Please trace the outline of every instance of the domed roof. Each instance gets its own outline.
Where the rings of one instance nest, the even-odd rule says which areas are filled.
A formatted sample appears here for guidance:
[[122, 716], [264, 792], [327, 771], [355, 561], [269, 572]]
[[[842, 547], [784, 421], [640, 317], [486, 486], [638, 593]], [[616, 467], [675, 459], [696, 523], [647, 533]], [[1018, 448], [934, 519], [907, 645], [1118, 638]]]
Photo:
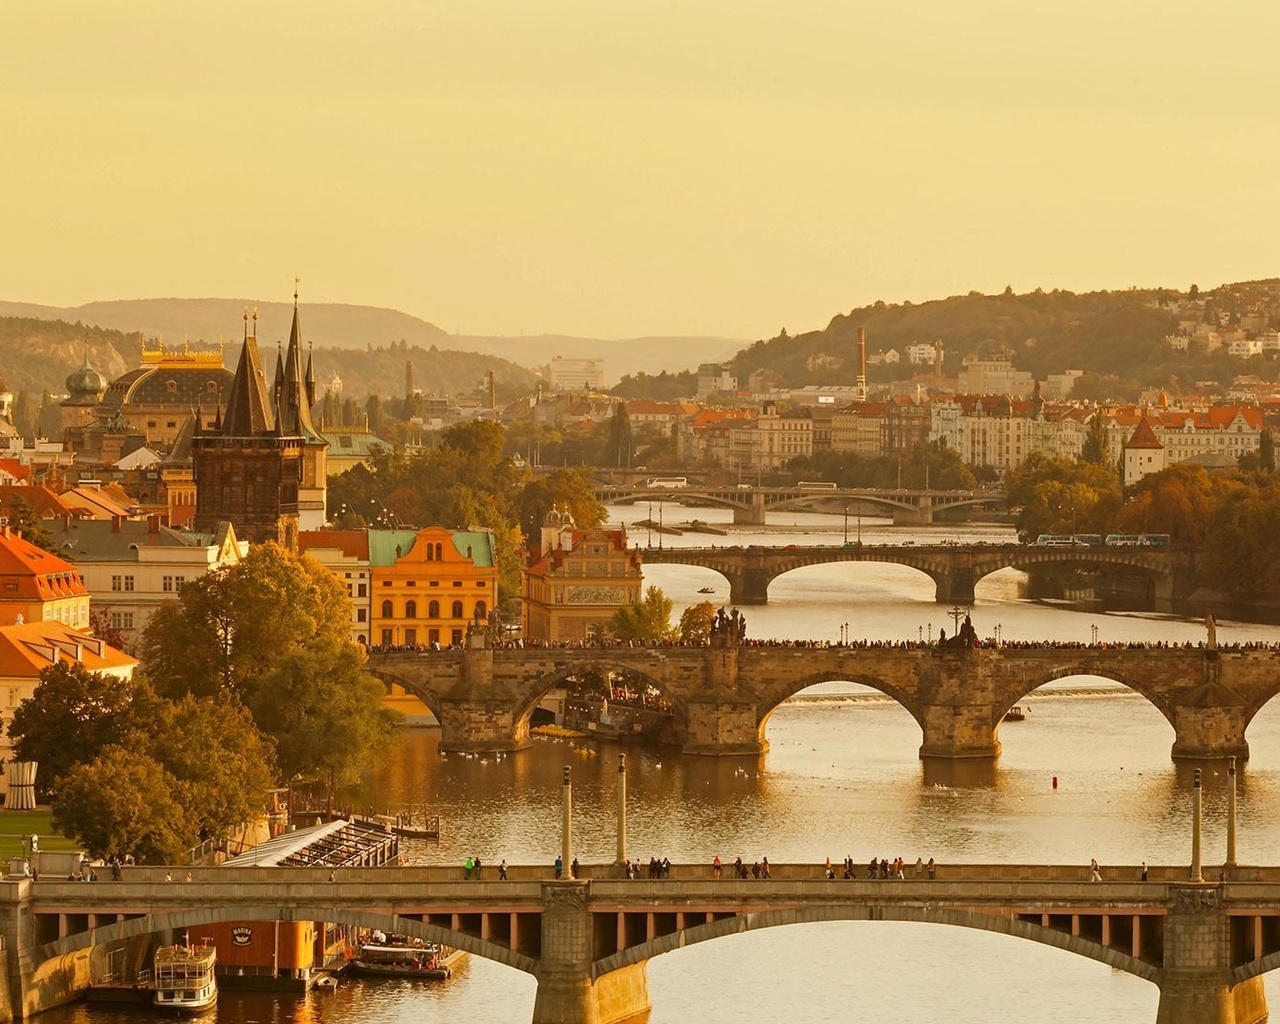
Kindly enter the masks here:
[[86, 354], [82, 367], [66, 378], [65, 384], [70, 400], [84, 399], [91, 397], [95, 399], [107, 389], [109, 383], [103, 375], [91, 367]]

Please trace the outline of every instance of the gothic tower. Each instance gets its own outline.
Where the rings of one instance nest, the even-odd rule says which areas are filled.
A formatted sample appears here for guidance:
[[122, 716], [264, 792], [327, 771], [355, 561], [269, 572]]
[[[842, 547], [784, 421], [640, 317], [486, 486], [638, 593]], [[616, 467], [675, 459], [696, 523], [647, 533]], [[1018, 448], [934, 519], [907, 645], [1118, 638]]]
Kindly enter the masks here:
[[[266, 380], [257, 344], [255, 311], [253, 335], [249, 333], [249, 317], [246, 311], [244, 342], [225, 408], [220, 407], [212, 427], [197, 429], [191, 440], [196, 493], [195, 531], [213, 533], [219, 521], [231, 521], [238, 536], [256, 544], [270, 540], [296, 551], [308, 439], [298, 430], [298, 415], [286, 416], [287, 400], [274, 401]], [[287, 369], [282, 392], [290, 391]], [[310, 428], [309, 409], [304, 424]], [[293, 328], [297, 331], [296, 310]]]

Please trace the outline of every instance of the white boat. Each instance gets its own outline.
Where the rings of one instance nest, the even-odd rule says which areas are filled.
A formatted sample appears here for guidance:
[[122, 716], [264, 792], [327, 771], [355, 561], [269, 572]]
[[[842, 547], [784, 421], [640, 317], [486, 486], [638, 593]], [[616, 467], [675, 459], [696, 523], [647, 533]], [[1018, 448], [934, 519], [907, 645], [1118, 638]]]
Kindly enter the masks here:
[[443, 980], [452, 976], [451, 964], [460, 957], [461, 952], [433, 943], [419, 945], [388, 942], [383, 943], [366, 943], [359, 946], [351, 963], [352, 968], [359, 973], [367, 975], [404, 977]]
[[182, 1013], [198, 1013], [214, 1006], [217, 1001], [217, 986], [215, 976], [216, 948], [210, 944], [162, 946], [156, 951], [154, 962], [154, 1006], [159, 1009], [173, 1010]]

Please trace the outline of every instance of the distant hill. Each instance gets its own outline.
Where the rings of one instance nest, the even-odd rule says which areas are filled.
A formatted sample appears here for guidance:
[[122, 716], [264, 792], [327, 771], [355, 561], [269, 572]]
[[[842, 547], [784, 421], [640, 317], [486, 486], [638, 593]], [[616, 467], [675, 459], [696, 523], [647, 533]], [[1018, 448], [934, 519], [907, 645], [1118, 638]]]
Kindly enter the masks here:
[[[726, 360], [745, 345], [745, 341], [711, 337], [675, 337], [620, 339], [598, 339], [551, 335], [508, 337], [450, 335], [432, 323], [394, 309], [367, 306], [303, 302], [301, 308], [305, 338], [318, 349], [374, 349], [404, 340], [410, 347], [483, 353], [526, 367], [544, 367], [556, 356], [604, 358], [607, 382], [613, 383], [626, 374], [695, 368], [699, 362]], [[99, 301], [73, 307], [58, 307], [0, 301], [0, 315], [91, 324], [160, 339], [167, 345], [191, 344], [212, 345], [222, 339], [228, 343], [240, 340], [245, 307], [258, 308], [260, 345], [287, 338], [292, 314], [292, 303], [236, 299], [161, 298], [155, 299]]]
[[[1146, 385], [1162, 385], [1208, 379], [1224, 381], [1241, 372], [1258, 372], [1257, 364], [1219, 352], [1209, 356], [1173, 352], [1164, 339], [1179, 326], [1172, 304], [1186, 295], [1166, 289], [1084, 292], [1061, 291], [987, 295], [978, 292], [915, 304], [877, 303], [835, 316], [824, 330], [756, 342], [732, 360], [740, 381], [754, 370], [769, 369], [779, 374], [787, 387], [816, 383], [853, 384], [857, 374], [857, 327], [866, 327], [868, 356], [893, 348], [904, 358], [898, 366], [870, 367], [872, 380], [904, 379], [912, 374], [905, 352], [906, 345], [942, 340], [945, 351], [944, 373], [954, 377], [965, 354], [1007, 354], [1014, 366], [1038, 377], [1072, 368], [1084, 369], [1100, 387], [1118, 393]], [[1199, 297], [1207, 303], [1205, 314], [1237, 322], [1248, 306], [1275, 304], [1275, 281], [1222, 286]]]
[[727, 361], [748, 343], [742, 340], [697, 336], [649, 337], [607, 340], [557, 335], [505, 337], [464, 336], [452, 336], [452, 341], [460, 347], [504, 356], [529, 365], [546, 366], [555, 355], [567, 358], [603, 358], [606, 382], [612, 386], [624, 375], [640, 373], [657, 374], [664, 370], [675, 372], [696, 369], [699, 363]]

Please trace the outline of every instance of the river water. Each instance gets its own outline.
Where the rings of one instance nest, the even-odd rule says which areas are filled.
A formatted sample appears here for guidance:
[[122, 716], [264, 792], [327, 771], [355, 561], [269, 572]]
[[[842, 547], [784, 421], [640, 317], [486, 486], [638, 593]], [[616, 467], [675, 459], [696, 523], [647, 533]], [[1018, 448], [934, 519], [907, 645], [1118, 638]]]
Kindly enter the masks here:
[[[889, 858], [1084, 864], [1187, 863], [1190, 857], [1189, 773], [1171, 763], [1172, 729], [1145, 700], [1104, 680], [1080, 677], [1056, 682], [1028, 697], [1029, 718], [1002, 726], [1003, 755], [992, 771], [949, 773], [920, 764], [918, 726], [898, 705], [853, 684], [826, 683], [781, 706], [768, 722], [769, 752], [757, 761], [683, 758], [668, 752], [629, 751], [629, 849], [633, 856], [699, 861], [770, 858], [773, 862]], [[1091, 961], [1027, 941], [943, 926], [850, 922], [780, 928], [716, 940], [658, 957], [649, 964], [650, 1024], [818, 1024], [856, 1020], [876, 1024], [1152, 1024], [1158, 999], [1154, 986]], [[442, 818], [439, 842], [410, 842], [406, 850], [415, 862], [460, 864], [471, 853], [487, 862], [551, 862], [557, 854], [560, 768], [573, 766], [576, 854], [586, 863], [614, 857], [616, 749], [539, 738], [528, 751], [503, 758], [441, 757], [435, 730], [410, 728], [356, 795], [356, 802]], [[531, 1018], [535, 982], [518, 972], [472, 956], [450, 982], [428, 987], [395, 981], [345, 983], [336, 994], [290, 998], [222, 993], [217, 1022], [526, 1024]], [[838, 639], [846, 623], [851, 638], [916, 638], [923, 630], [952, 629], [927, 577], [902, 566], [846, 563], [800, 569], [774, 581], [768, 606], [746, 609], [750, 636]], [[972, 617], [980, 635], [1019, 639], [1110, 640], [1203, 639], [1203, 623], [1166, 616], [1090, 613], [1024, 599], [1021, 575], [1008, 569], [980, 583]], [[1262, 711], [1248, 732], [1253, 757], [1240, 774], [1239, 847], [1242, 862], [1280, 862], [1280, 701]], [[773, 515], [769, 529], [720, 537], [664, 537], [663, 543], [831, 543], [843, 540], [843, 519], [798, 513]], [[949, 540], [1011, 540], [1006, 526], [895, 529], [882, 520], [849, 520], [850, 536], [869, 542]], [[709, 569], [663, 565], [645, 571], [682, 608], [710, 585], [722, 601], [729, 588]], [[1225, 768], [1211, 766], [1205, 778], [1205, 863], [1225, 855]], [[51, 1013], [52, 1024], [132, 1024], [153, 1018], [141, 1012], [78, 1006]], [[1275, 639], [1276, 627], [1220, 621], [1218, 641]], [[727, 514], [665, 506], [664, 523], [696, 518], [724, 522]], [[648, 514], [643, 506], [611, 510], [630, 523]], [[1269, 999], [1280, 1006], [1280, 985], [1268, 982]]]

